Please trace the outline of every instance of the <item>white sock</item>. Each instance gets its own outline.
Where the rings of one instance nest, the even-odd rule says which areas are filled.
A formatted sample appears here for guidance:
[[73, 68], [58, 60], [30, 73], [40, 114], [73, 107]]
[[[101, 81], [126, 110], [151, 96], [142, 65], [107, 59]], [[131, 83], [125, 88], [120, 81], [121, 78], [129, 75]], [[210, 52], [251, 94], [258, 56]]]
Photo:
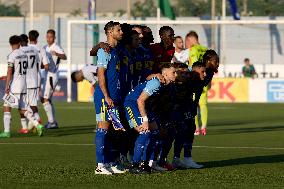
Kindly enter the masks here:
[[33, 125], [38, 126], [39, 124], [39, 123], [35, 117], [34, 117], [32, 112], [28, 111], [24, 111], [26, 112], [24, 114], [27, 119], [32, 122]]
[[55, 109], [53, 104], [51, 102], [52, 112], [52, 114], [55, 122]]
[[21, 121], [22, 129], [27, 129], [28, 128], [27, 123], [27, 119], [25, 118], [21, 118]]
[[104, 167], [104, 163], [98, 163], [98, 167], [101, 167], [99, 168]]
[[35, 111], [34, 116], [39, 122], [41, 120], [39, 115], [38, 112], [36, 112]]
[[149, 160], [149, 164], [148, 164], [151, 168], [154, 163], [154, 161], [153, 160]]
[[206, 124], [205, 126], [202, 126], [201, 129], [205, 129], [206, 128]]
[[54, 117], [52, 111], [53, 113], [52, 109], [52, 105], [48, 102], [44, 102], [46, 103], [43, 103], [44, 109], [46, 113], [48, 120], [49, 123], [54, 123]]
[[10, 132], [10, 127], [11, 117], [11, 113], [9, 112], [4, 112], [3, 118], [4, 126], [4, 132]]

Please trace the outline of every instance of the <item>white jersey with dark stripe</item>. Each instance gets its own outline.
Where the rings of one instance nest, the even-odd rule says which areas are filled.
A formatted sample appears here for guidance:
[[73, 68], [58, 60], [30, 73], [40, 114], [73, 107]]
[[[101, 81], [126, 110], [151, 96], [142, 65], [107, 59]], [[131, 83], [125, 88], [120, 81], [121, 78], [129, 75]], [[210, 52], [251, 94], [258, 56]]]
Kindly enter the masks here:
[[53, 44], [49, 46], [50, 45], [46, 45], [42, 48], [45, 50], [47, 58], [48, 58], [49, 62], [49, 68], [48, 72], [52, 73], [56, 73], [57, 72], [60, 61], [60, 58], [57, 56], [52, 55], [52, 51], [53, 51], [59, 54], [64, 54], [64, 50], [58, 45], [55, 43], [53, 43]]

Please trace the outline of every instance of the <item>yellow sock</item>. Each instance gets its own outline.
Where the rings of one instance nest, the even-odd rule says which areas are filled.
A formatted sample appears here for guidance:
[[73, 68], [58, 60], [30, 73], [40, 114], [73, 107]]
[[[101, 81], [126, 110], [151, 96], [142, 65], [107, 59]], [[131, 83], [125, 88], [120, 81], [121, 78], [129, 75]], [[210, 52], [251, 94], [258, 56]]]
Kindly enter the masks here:
[[208, 109], [207, 104], [200, 104], [200, 110], [201, 118], [202, 128], [206, 128], [208, 119]]
[[195, 117], [195, 120], [196, 130], [199, 129], [199, 115], [198, 113]]

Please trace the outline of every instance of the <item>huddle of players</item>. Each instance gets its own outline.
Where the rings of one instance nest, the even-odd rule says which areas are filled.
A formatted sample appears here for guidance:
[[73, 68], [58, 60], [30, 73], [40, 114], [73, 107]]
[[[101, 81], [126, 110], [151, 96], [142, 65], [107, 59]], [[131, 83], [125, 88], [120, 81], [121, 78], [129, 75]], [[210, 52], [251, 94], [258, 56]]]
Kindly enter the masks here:
[[[28, 35], [24, 34], [20, 35], [21, 36], [14, 35], [9, 38], [9, 41], [12, 51], [7, 58], [8, 67], [5, 91], [5, 94], [3, 98], [4, 102], [4, 114], [3, 118], [4, 126], [4, 132], [0, 133], [0, 138], [8, 138], [12, 135], [10, 134], [11, 116], [11, 108], [18, 108], [21, 118], [21, 123], [22, 127], [19, 131], [19, 133], [26, 134], [33, 130], [40, 136], [42, 136], [44, 127], [41, 123], [40, 115], [38, 114], [37, 103], [39, 99], [40, 90], [42, 94], [41, 100], [48, 118], [48, 122], [45, 126], [46, 129], [54, 128], [58, 128], [57, 122], [55, 121], [54, 114], [54, 108], [51, 101], [52, 95], [58, 80], [58, 73], [57, 71], [60, 59], [67, 59], [62, 49], [55, 42], [55, 30], [48, 30], [46, 35], [47, 43], [42, 49], [37, 46], [37, 41], [40, 34], [35, 30], [31, 30]], [[41, 77], [40, 70], [41, 68], [45, 69], [45, 74], [43, 84], [43, 89], [41, 90]]]
[[[162, 171], [178, 168], [203, 168], [190, 157], [195, 129], [194, 118], [196, 114], [198, 102], [204, 86], [208, 85], [214, 74], [218, 70], [219, 62], [218, 56], [214, 50], [209, 50], [204, 54], [202, 62], [198, 61], [193, 64], [191, 73], [186, 64], [178, 63], [170, 63], [175, 51], [173, 46], [174, 32], [170, 26], [162, 26], [159, 31], [161, 43], [153, 44], [153, 34], [148, 26], [133, 26], [110, 21], [104, 27], [108, 42], [99, 44], [90, 51], [90, 56], [97, 56], [97, 73], [94, 65], [87, 65], [82, 70], [72, 73], [72, 79], [75, 83], [86, 79], [94, 85], [97, 76], [99, 85], [95, 85], [94, 101], [95, 105], [97, 126], [95, 142], [97, 163], [96, 174], [103, 174], [124, 173], [125, 169], [121, 168], [118, 162], [127, 163], [129, 154], [131, 164], [129, 171], [133, 173], [149, 173], [153, 170]], [[108, 110], [114, 110], [125, 128], [121, 130], [115, 130], [111, 127], [112, 121]], [[167, 157], [174, 141], [174, 159], [172, 164], [168, 164]], [[184, 162], [179, 158], [183, 147], [184, 149]]]

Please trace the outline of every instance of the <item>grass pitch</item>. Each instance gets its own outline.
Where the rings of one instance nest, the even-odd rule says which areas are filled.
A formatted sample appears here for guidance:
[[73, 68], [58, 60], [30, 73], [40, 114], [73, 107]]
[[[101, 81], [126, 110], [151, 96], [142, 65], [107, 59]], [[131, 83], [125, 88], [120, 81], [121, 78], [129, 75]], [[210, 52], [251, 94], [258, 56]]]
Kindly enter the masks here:
[[[12, 138], [6, 139], [0, 139], [0, 188], [25, 188], [29, 189], [36, 188], [142, 188], [269, 188], [284, 188], [284, 104], [209, 104], [209, 117], [208, 136], [196, 136], [193, 151], [193, 156], [196, 161], [204, 164], [206, 168], [199, 170], [192, 169], [146, 175], [132, 175], [128, 173], [123, 175], [102, 176], [94, 174], [95, 162], [95, 148], [93, 144], [95, 124], [95, 113], [92, 103], [56, 103], [57, 117], [60, 129], [47, 131], [44, 137], [40, 138], [32, 134], [26, 135], [15, 134], [20, 127], [19, 116], [15, 110], [12, 115]], [[42, 108], [40, 111], [42, 118], [47, 121]]]

